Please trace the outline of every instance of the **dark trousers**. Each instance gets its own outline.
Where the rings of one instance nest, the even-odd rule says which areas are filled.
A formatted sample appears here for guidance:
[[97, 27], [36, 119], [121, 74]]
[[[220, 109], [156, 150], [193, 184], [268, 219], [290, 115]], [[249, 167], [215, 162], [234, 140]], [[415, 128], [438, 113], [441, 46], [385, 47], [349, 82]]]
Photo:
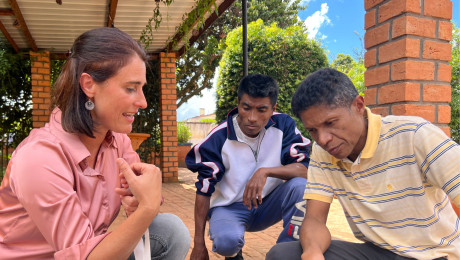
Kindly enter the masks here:
[[[406, 260], [414, 258], [409, 258], [398, 255], [388, 250], [379, 247], [369, 242], [363, 243], [354, 243], [343, 241], [333, 240], [330, 246], [324, 254], [325, 260]], [[301, 260], [301, 256], [303, 252], [301, 245], [299, 241], [292, 242], [289, 242], [276, 244], [267, 254], [265, 260], [282, 260], [286, 259], [293, 260]], [[437, 258], [441, 260], [445, 258]]]

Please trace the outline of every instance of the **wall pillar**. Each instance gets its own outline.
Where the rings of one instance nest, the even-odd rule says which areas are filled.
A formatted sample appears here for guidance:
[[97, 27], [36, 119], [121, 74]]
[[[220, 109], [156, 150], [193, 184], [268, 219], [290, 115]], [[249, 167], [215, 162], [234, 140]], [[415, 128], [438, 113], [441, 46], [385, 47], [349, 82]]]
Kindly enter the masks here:
[[49, 118], [50, 94], [51, 90], [50, 85], [50, 55], [48, 51], [44, 51], [36, 52], [30, 51], [31, 69], [32, 93], [32, 98], [33, 108], [32, 112], [33, 118], [33, 128], [37, 128], [42, 127], [49, 122]]
[[175, 73], [176, 65], [176, 52], [163, 53], [163, 51], [160, 55], [160, 102], [161, 110], [160, 119], [161, 141], [160, 167], [163, 175], [163, 182], [178, 182], [178, 160], [177, 137], [177, 129], [176, 108], [177, 110], [176, 79]]
[[365, 0], [365, 47], [367, 51], [365, 55], [365, 65], [367, 69], [365, 76], [365, 103], [374, 112], [384, 116], [390, 114], [420, 116], [440, 127], [450, 137], [450, 129], [447, 124], [451, 121], [451, 109], [448, 103], [451, 99], [451, 67], [449, 63], [452, 56], [452, 47], [449, 42], [452, 38], [452, 1], [446, 0]]

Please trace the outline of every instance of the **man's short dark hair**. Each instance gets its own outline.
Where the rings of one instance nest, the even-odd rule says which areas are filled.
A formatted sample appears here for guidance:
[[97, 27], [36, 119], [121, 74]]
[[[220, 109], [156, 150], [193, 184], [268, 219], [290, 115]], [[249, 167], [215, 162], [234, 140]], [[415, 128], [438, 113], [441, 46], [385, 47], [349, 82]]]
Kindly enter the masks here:
[[276, 80], [269, 76], [260, 74], [251, 74], [241, 79], [238, 90], [238, 99], [241, 100], [243, 95], [247, 94], [251, 97], [262, 98], [266, 97], [270, 98], [271, 105], [274, 106], [277, 102], [279, 90], [278, 84], [277, 84]]
[[329, 108], [334, 109], [338, 107], [344, 107], [349, 108], [355, 99], [359, 94], [349, 77], [343, 73], [331, 68], [323, 68], [311, 74], [301, 82], [299, 87], [293, 96], [291, 104], [292, 110], [296, 117], [300, 118], [300, 113], [313, 106], [323, 105]]

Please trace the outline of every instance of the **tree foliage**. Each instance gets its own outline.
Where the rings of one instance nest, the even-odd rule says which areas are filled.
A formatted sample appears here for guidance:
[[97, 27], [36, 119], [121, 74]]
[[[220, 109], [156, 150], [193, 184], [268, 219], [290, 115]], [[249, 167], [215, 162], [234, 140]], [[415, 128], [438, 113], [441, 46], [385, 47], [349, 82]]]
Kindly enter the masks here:
[[[291, 26], [284, 29], [278, 27], [276, 23], [266, 26], [262, 20], [258, 20], [248, 25], [249, 73], [258, 73], [271, 76], [276, 79], [280, 87], [277, 111], [284, 113], [291, 114], [291, 99], [301, 80], [303, 80], [306, 76], [320, 68], [328, 66], [328, 60], [325, 50], [321, 47], [321, 43], [315, 40], [307, 38], [307, 33], [305, 28], [301, 26]], [[223, 57], [220, 63], [220, 70], [217, 87], [217, 102], [216, 119], [218, 122], [224, 120], [229, 110], [237, 106], [237, 90], [239, 82], [243, 76], [242, 33], [242, 28], [239, 27], [228, 34], [225, 44], [222, 48], [224, 51]], [[302, 124], [297, 123], [299, 129], [303, 129]], [[307, 132], [300, 130], [305, 134]]]
[[450, 62], [452, 69], [451, 83], [452, 95], [452, 99], [450, 103], [451, 109], [451, 121], [449, 125], [451, 129], [451, 137], [455, 142], [460, 143], [460, 29], [454, 25], [453, 30], [453, 40], [451, 41], [452, 47], [452, 59]]
[[365, 87], [364, 82], [364, 73], [366, 70], [363, 59], [359, 59], [357, 60], [353, 59], [350, 55], [346, 54], [338, 54], [331, 64], [331, 67], [340, 71], [347, 75], [351, 80], [357, 90], [361, 96], [364, 96]]
[[[193, 96], [201, 96], [203, 90], [211, 88], [216, 69], [219, 65], [224, 49], [219, 47], [220, 43], [226, 40], [226, 35], [235, 28], [242, 24], [241, 14], [242, 10], [241, 1], [236, 1], [226, 12], [214, 22], [194, 44], [187, 49], [183, 57], [177, 61], [177, 72], [176, 76], [177, 88], [178, 107], [185, 103]], [[306, 6], [302, 5], [300, 0], [248, 0], [248, 6], [247, 18], [249, 23], [258, 19], [262, 19], [267, 24], [275, 22], [282, 28], [299, 24], [297, 17], [299, 10], [305, 10]]]

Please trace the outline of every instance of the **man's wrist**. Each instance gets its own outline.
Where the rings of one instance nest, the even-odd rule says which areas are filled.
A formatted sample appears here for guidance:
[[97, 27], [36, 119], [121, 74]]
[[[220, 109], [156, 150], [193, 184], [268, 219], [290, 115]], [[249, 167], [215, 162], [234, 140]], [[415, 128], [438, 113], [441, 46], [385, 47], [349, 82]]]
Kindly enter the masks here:
[[270, 171], [269, 169], [271, 168], [260, 168], [259, 170], [261, 175], [265, 178], [269, 177]]

